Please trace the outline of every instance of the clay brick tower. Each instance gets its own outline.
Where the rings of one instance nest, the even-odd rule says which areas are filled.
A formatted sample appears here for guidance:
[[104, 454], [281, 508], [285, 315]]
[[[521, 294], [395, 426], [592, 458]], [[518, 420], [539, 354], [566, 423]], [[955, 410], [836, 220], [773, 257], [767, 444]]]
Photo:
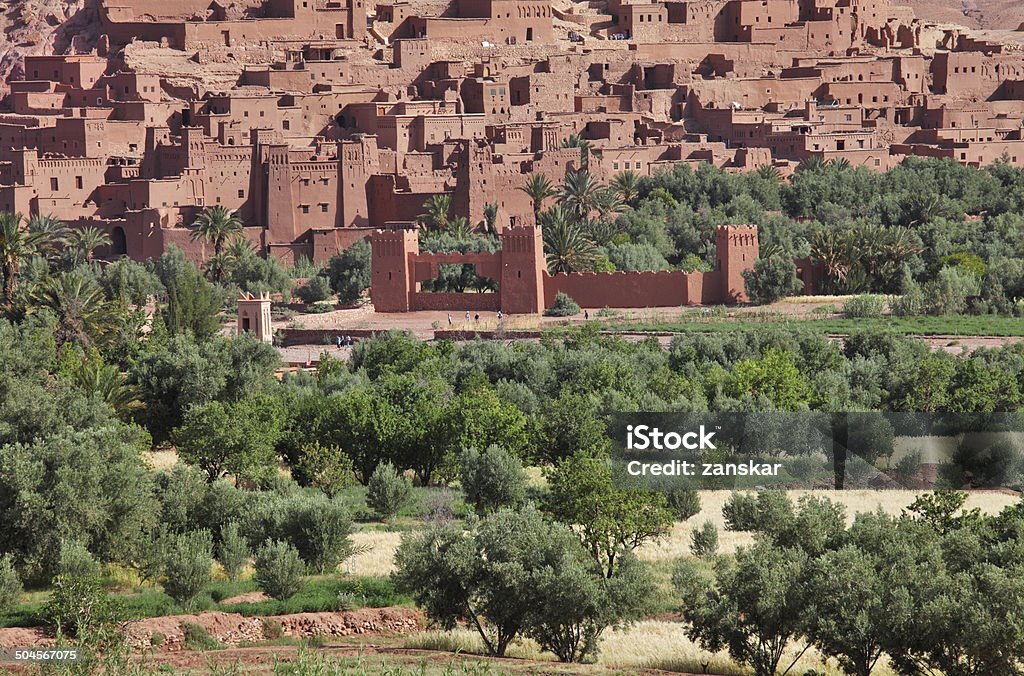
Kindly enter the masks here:
[[729, 226], [719, 226], [716, 232], [716, 270], [719, 271], [722, 285], [722, 301], [727, 303], [744, 302], [748, 300], [745, 290], [742, 272], [752, 269], [759, 254], [758, 231], [757, 226]]
[[502, 247], [501, 252], [502, 267], [499, 288], [501, 296], [501, 310], [507, 314], [531, 314], [542, 313], [544, 309], [543, 272], [546, 268], [543, 250], [541, 230], [531, 225], [506, 227], [501, 234]]
[[271, 301], [269, 295], [261, 292], [258, 296], [251, 293], [245, 293], [237, 302], [237, 334], [250, 333], [260, 340], [266, 343], [272, 343], [273, 337], [271, 314]]
[[400, 228], [402, 229], [376, 230], [371, 239], [372, 250], [371, 271], [371, 298], [376, 312], [410, 312], [409, 296], [412, 289], [412, 276], [409, 261], [409, 254], [419, 253], [418, 232], [415, 228]]

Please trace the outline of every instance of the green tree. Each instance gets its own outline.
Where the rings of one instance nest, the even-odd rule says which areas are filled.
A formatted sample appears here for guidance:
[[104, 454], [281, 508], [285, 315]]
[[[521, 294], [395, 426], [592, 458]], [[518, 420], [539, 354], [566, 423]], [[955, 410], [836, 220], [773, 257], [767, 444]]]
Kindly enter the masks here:
[[567, 172], [559, 192], [559, 201], [577, 223], [583, 223], [588, 219], [591, 212], [595, 210], [597, 201], [602, 189], [598, 181], [585, 169]]
[[780, 254], [767, 258], [757, 258], [752, 269], [743, 271], [745, 291], [752, 302], [759, 304], [770, 304], [801, 290], [803, 286], [796, 275], [796, 267], [792, 259], [784, 254]]
[[407, 504], [411, 496], [412, 487], [408, 479], [400, 475], [390, 462], [385, 462], [376, 467], [367, 485], [366, 501], [378, 516], [385, 520], [391, 520], [396, 516], [399, 510]]
[[6, 614], [15, 608], [20, 598], [22, 591], [22, 583], [15, 569], [12, 555], [8, 553], [0, 557], [0, 615]]
[[735, 561], [721, 559], [716, 563], [713, 578], [708, 580], [692, 561], [682, 560], [673, 575], [673, 581], [683, 602], [682, 613], [690, 638], [712, 653], [727, 649], [730, 657], [740, 664], [751, 668], [756, 676], [776, 676], [786, 647], [793, 641], [801, 637], [806, 605], [805, 571], [808, 563], [806, 554], [796, 549], [782, 549], [766, 543], [759, 543], [752, 547], [742, 548], [736, 553]]
[[578, 533], [582, 543], [607, 578], [613, 577], [624, 554], [668, 532], [674, 520], [662, 494], [636, 489], [618, 489], [613, 484], [611, 471], [606, 462], [600, 459], [577, 454], [562, 461], [548, 474], [549, 491], [547, 509], [555, 519], [572, 527]]
[[504, 449], [492, 444], [482, 454], [474, 448], [466, 448], [461, 455], [461, 483], [467, 502], [473, 505], [477, 514], [483, 515], [497, 510], [503, 507], [515, 507], [522, 504], [526, 498], [527, 475], [518, 459]]
[[540, 223], [542, 228], [544, 248], [546, 255], [548, 270], [551, 274], [576, 272], [590, 270], [596, 261], [597, 253], [596, 246], [589, 238], [583, 226], [567, 208], [560, 204], [540, 214]]
[[[244, 225], [236, 212], [220, 205], [214, 205], [203, 210], [193, 223], [192, 241], [202, 240], [213, 245], [214, 249], [214, 256], [220, 256], [227, 241], [232, 238], [241, 235], [244, 230]], [[214, 278], [215, 281], [220, 281], [222, 274], [218, 271]]]
[[75, 260], [79, 260], [89, 264], [93, 262], [95, 250], [112, 245], [112, 240], [107, 233], [95, 227], [88, 226], [71, 230], [69, 238], [70, 244], [73, 248]]
[[331, 287], [338, 295], [339, 302], [345, 304], [352, 304], [356, 302], [365, 289], [369, 288], [371, 281], [371, 245], [364, 240], [360, 240], [330, 259], [325, 270], [325, 274], [330, 281]]
[[535, 224], [540, 224], [541, 220], [540, 216], [543, 209], [544, 201], [548, 198], [555, 196], [558, 193], [556, 187], [545, 174], [537, 172], [530, 174], [525, 183], [517, 189], [527, 194], [531, 198]]
[[206, 588], [212, 580], [212, 539], [209, 531], [201, 530], [176, 536], [168, 550], [164, 562], [164, 591], [181, 606], [187, 609], [191, 608], [196, 599]]
[[640, 176], [633, 171], [628, 169], [616, 174], [612, 180], [610, 186], [624, 204], [631, 204], [637, 198]]
[[808, 401], [809, 389], [805, 378], [797, 366], [792, 353], [771, 349], [758, 359], [747, 359], [736, 363], [725, 387], [726, 392], [731, 396], [738, 398], [748, 396], [756, 398], [762, 397], [771, 403], [778, 410], [794, 411]]
[[450, 222], [451, 200], [451, 195], [447, 194], [434, 194], [427, 199], [422, 206], [425, 212], [418, 217], [429, 228], [435, 230], [447, 230]]
[[43, 233], [30, 231], [22, 227], [23, 218], [21, 214], [6, 212], [0, 212], [0, 270], [3, 274], [3, 284], [4, 300], [7, 312], [11, 311], [13, 307], [18, 276], [24, 261], [37, 252], [46, 239]]
[[226, 404], [219, 401], [213, 401], [195, 406], [186, 412], [181, 427], [174, 431], [173, 438], [181, 459], [202, 469], [211, 483], [226, 473], [253, 481], [268, 478], [276, 469], [276, 444], [281, 434], [283, 412], [279, 401], [269, 394], [253, 394], [239, 401]]
[[56, 315], [55, 337], [59, 345], [74, 343], [86, 348], [94, 346], [103, 346], [117, 326], [119, 310], [106, 300], [102, 290], [93, 278], [75, 270], [51, 279], [33, 299], [34, 304], [48, 309]]
[[221, 321], [218, 316], [222, 306], [222, 300], [214, 287], [201, 276], [196, 268], [187, 268], [165, 282], [167, 290], [167, 302], [162, 312], [164, 322], [171, 335], [178, 335], [188, 332], [201, 340], [213, 335], [221, 328]]
[[318, 440], [304, 444], [300, 450], [301, 454], [295, 468], [298, 480], [321, 490], [329, 497], [335, 496], [343, 489], [355, 483], [353, 466], [351, 461], [338, 446], [321, 444]]
[[304, 566], [297, 550], [285, 541], [268, 541], [256, 551], [254, 560], [255, 574], [254, 578], [258, 587], [271, 597], [280, 600], [286, 600], [292, 597], [301, 589]]
[[247, 541], [240, 533], [238, 521], [231, 521], [221, 531], [221, 536], [217, 551], [217, 558], [229, 580], [234, 581], [238, 580], [244, 567], [250, 556], [250, 551]]

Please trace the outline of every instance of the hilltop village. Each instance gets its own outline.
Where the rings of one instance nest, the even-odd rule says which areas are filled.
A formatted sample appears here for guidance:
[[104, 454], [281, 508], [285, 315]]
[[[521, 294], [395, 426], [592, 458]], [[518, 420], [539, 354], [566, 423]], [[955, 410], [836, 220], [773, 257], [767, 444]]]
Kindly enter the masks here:
[[1017, 167], [1024, 164], [1024, 50], [1024, 33], [982, 34], [917, 20], [910, 9], [878, 0], [699, 0], [662, 2], [510, 0], [453, 0], [449, 3], [387, 0], [273, 0], [260, 4], [213, 0], [101, 0], [94, 40], [72, 39], [67, 55], [29, 56], [11, 79], [0, 123], [0, 211], [53, 215], [73, 226], [97, 226], [112, 237], [111, 254], [148, 259], [174, 244], [198, 259], [206, 255], [187, 229], [200, 211], [216, 204], [236, 211], [259, 249], [287, 263], [304, 257], [320, 262], [377, 228], [416, 220], [430, 196], [449, 195], [453, 214], [481, 223], [487, 203], [497, 203], [494, 230], [534, 224], [534, 204], [519, 187], [538, 171], [556, 180], [584, 164], [601, 181], [627, 170], [645, 176], [678, 162], [707, 163], [738, 173], [773, 166], [784, 176], [808, 158], [843, 161], [884, 172], [910, 155], [950, 158], [974, 166], [1004, 158]]

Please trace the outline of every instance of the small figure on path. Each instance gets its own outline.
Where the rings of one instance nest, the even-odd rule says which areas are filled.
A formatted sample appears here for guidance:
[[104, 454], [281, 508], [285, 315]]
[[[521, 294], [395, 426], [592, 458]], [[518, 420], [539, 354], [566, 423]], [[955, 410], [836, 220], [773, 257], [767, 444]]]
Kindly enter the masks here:
[[454, 323], [453, 322], [451, 314], [452, 313], [448, 313], [447, 316], [447, 321], [449, 326], [450, 326]]

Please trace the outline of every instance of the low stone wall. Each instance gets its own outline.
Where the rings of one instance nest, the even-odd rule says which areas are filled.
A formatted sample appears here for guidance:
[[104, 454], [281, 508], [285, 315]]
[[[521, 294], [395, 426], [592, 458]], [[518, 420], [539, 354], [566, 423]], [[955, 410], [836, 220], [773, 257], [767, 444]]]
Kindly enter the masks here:
[[360, 339], [368, 338], [378, 334], [388, 333], [384, 330], [329, 328], [314, 328], [302, 329], [281, 329], [279, 345], [283, 347], [288, 347], [298, 345], [331, 345], [335, 344], [337, 336], [347, 336], [351, 338]]

